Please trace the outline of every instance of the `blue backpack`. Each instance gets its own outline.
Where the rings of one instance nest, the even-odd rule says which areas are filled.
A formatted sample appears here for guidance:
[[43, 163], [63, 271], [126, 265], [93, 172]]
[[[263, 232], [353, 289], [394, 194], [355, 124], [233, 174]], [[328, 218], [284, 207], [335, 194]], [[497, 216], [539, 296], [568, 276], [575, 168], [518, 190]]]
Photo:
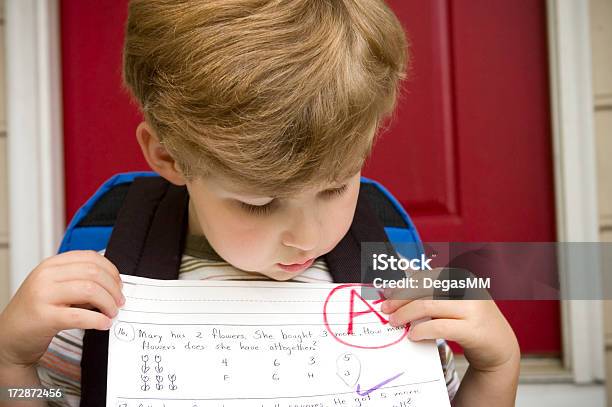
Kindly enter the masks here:
[[[76, 249], [105, 250], [105, 255], [123, 274], [165, 280], [178, 280], [187, 225], [189, 195], [185, 187], [174, 185], [153, 173], [128, 173], [115, 176], [105, 183], [77, 213], [67, 229], [59, 252]], [[372, 242], [382, 242], [384, 252], [393, 255], [394, 251], [411, 259], [422, 252], [422, 246], [417, 233], [407, 214], [391, 194], [375, 181], [362, 177], [353, 221], [348, 231], [331, 251], [323, 255], [334, 283], [355, 283], [371, 281], [376, 273], [372, 274], [367, 263], [362, 263], [363, 243]], [[108, 331], [86, 330], [83, 339], [83, 350], [81, 362], [81, 406], [92, 407], [106, 406]], [[400, 278], [405, 275], [400, 271], [393, 272], [385, 271], [389, 277]], [[398, 243], [413, 243], [398, 247]]]

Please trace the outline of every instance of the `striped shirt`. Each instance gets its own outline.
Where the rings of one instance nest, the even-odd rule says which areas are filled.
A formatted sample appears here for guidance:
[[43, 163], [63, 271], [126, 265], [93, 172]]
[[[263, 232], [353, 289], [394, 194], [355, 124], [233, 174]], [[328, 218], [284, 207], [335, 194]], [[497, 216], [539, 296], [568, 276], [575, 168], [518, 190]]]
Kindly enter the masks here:
[[[49, 406], [75, 407], [80, 405], [80, 396], [81, 369], [80, 365], [84, 331], [80, 329], [71, 329], [59, 332], [52, 340], [46, 352], [38, 363], [37, 370], [41, 383], [44, 387], [64, 389], [65, 398], [59, 401], [48, 401]], [[189, 235], [186, 239], [186, 243], [179, 270], [179, 280], [260, 280], [269, 281], [270, 279], [264, 275], [246, 272], [236, 268], [223, 260], [214, 250], [204, 236]], [[439, 339], [436, 341], [450, 400], [454, 397], [460, 382], [454, 365], [453, 352], [444, 339]], [[305, 271], [295, 277], [290, 281], [309, 283], [332, 283], [333, 279], [324, 260], [321, 256]]]

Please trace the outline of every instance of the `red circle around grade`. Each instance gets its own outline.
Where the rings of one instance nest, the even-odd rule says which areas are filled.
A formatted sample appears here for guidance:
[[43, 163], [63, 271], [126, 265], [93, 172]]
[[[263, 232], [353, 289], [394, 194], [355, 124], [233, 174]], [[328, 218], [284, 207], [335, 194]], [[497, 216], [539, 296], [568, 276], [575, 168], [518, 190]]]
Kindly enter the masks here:
[[331, 330], [328, 322], [327, 313], [327, 305], [329, 301], [333, 294], [337, 291], [348, 287], [361, 286], [373, 286], [372, 284], [351, 283], [340, 285], [331, 290], [326, 299], [324, 303], [323, 312], [324, 323], [326, 328], [334, 338], [339, 342], [345, 345], [352, 347], [364, 349], [378, 349], [388, 347], [398, 343], [405, 338], [408, 332], [408, 326], [405, 325], [404, 332], [400, 338], [390, 343], [385, 345], [375, 346], [364, 346], [352, 344], [345, 341], [336, 336], [336, 334]]

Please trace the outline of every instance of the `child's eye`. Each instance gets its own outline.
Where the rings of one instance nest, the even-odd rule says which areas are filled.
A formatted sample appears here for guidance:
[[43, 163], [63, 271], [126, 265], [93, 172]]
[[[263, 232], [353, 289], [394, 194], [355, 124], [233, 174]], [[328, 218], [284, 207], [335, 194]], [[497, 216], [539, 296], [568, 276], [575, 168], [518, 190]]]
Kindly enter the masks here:
[[240, 206], [248, 212], [255, 215], [266, 215], [270, 213], [272, 209], [272, 200], [270, 203], [263, 205], [260, 206], [247, 204], [239, 201]]
[[[255, 215], [266, 215], [272, 212], [274, 200], [270, 202], [264, 205], [253, 205], [249, 204], [239, 201], [240, 206], [249, 213]], [[328, 190], [323, 193], [328, 197], [333, 197], [342, 195], [347, 189], [347, 185], [346, 184], [338, 188]]]
[[347, 185], [346, 184], [338, 188], [329, 190], [325, 192], [327, 196], [338, 196], [343, 194], [347, 189]]

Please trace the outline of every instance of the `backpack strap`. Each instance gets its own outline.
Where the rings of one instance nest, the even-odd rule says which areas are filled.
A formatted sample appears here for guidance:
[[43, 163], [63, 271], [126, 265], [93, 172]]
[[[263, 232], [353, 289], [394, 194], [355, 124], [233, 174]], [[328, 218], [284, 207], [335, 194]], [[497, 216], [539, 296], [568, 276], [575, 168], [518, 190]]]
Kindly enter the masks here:
[[[370, 204], [364, 190], [360, 189], [353, 221], [349, 230], [333, 250], [323, 256], [327, 264], [334, 281], [338, 283], [371, 283], [375, 274], [369, 269], [362, 269], [362, 264], [367, 267], [369, 260], [362, 261], [362, 252], [361, 243], [378, 242], [385, 243], [385, 252], [390, 255], [395, 253], [382, 224]], [[390, 271], [385, 273], [387, 278], [399, 278], [399, 275], [395, 275]]]
[[[177, 279], [183, 247], [186, 226], [188, 197], [185, 187], [174, 186], [161, 177], [136, 178], [130, 188], [118, 215], [105, 255], [123, 274], [162, 279]], [[83, 347], [81, 363], [81, 406], [105, 406], [106, 391], [109, 331], [86, 330], [83, 339]]]
[[177, 279], [186, 232], [189, 197], [186, 188], [173, 185], [161, 177], [137, 178], [129, 189], [126, 200], [119, 213], [105, 255], [123, 274], [168, 280]]
[[[119, 211], [106, 251], [105, 256], [114, 263], [122, 274], [159, 279], [177, 279], [183, 250], [188, 221], [188, 207], [189, 197], [185, 187], [177, 187], [160, 177], [135, 178], [129, 189], [123, 205]], [[333, 250], [323, 256], [336, 283], [353, 283], [362, 281], [361, 242], [386, 242], [387, 254], [395, 254], [394, 250], [388, 239], [383, 226], [370, 205], [365, 192], [360, 189], [356, 209], [350, 229]], [[83, 339], [83, 351], [81, 363], [81, 406], [105, 406], [106, 395], [108, 350], [108, 331], [87, 330]], [[388, 271], [384, 274], [387, 278], [400, 277]], [[367, 282], [371, 282], [372, 274], [366, 272]]]

